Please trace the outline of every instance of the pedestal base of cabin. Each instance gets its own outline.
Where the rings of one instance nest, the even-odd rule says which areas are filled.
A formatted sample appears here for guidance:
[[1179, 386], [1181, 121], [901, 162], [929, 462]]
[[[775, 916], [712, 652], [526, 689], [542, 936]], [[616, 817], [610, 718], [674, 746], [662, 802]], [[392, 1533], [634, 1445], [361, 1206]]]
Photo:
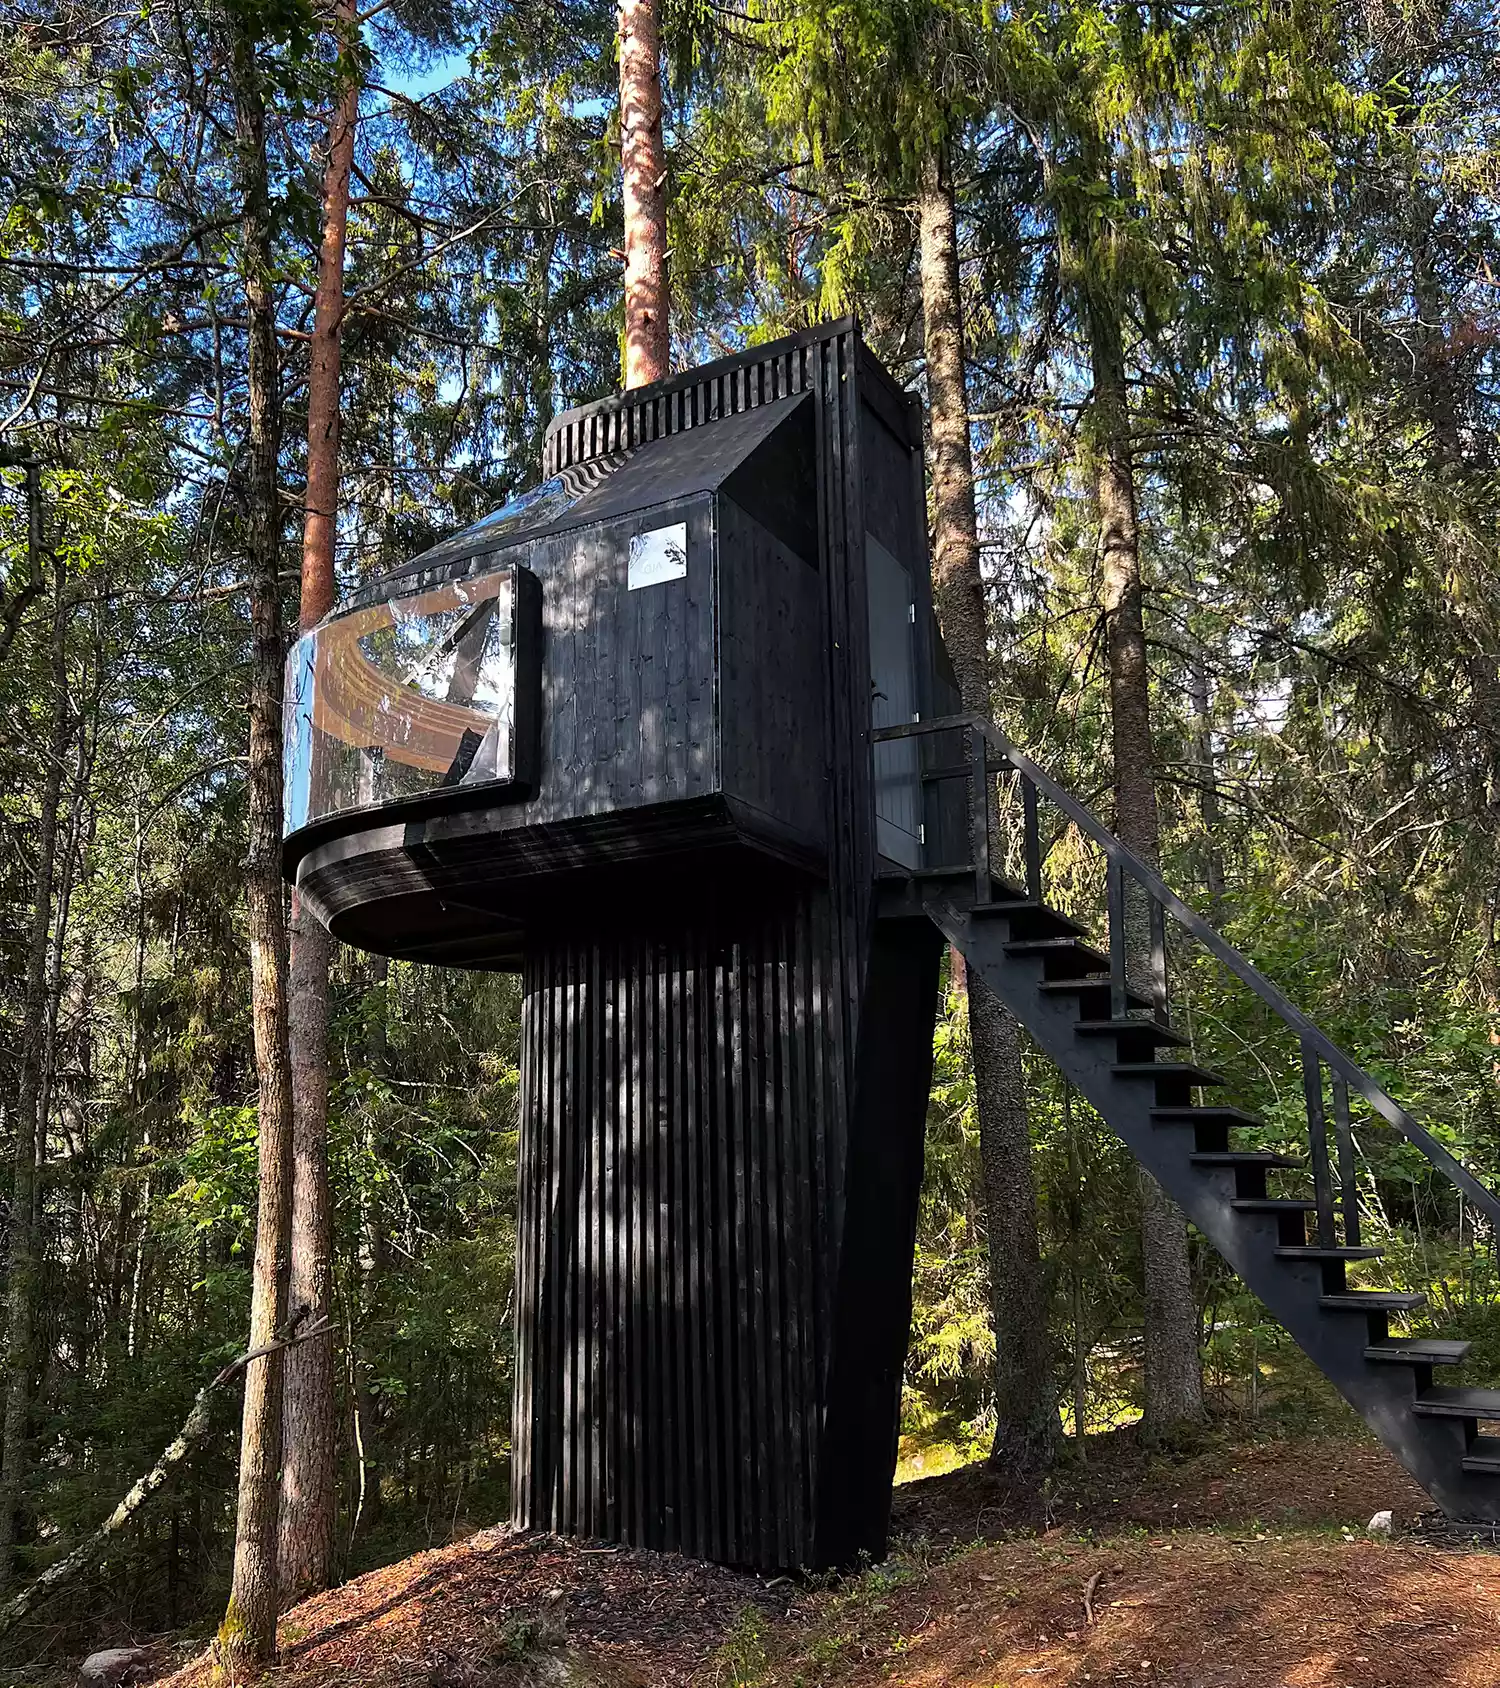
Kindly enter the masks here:
[[940, 942], [926, 923], [883, 924], [872, 943], [853, 1096], [827, 1037], [835, 974], [828, 895], [815, 890], [733, 916], [645, 932], [584, 933], [529, 950], [525, 961], [513, 1497], [515, 1523], [765, 1569], [843, 1564], [884, 1551], [896, 1450]]

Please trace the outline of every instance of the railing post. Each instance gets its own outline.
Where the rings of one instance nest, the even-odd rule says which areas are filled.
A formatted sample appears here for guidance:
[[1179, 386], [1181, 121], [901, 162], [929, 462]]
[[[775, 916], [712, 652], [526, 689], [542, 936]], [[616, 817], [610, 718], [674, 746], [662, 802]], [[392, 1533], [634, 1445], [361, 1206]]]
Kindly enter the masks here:
[[1127, 1014], [1127, 991], [1124, 870], [1122, 864], [1111, 855], [1107, 864], [1108, 926], [1112, 1019], [1124, 1019]]
[[1040, 903], [1043, 897], [1038, 815], [1038, 795], [1035, 783], [1023, 772], [1020, 776], [1022, 791], [1025, 864], [1027, 893], [1032, 901]]
[[1320, 1156], [1324, 1167], [1319, 1189], [1321, 1234], [1334, 1233], [1334, 1208], [1321, 1083], [1321, 1065], [1325, 1063], [1336, 1080], [1335, 1103], [1341, 1137], [1339, 1169], [1348, 1244], [1355, 1247], [1359, 1229], [1352, 1132], [1346, 1149], [1342, 1141], [1342, 1118], [1350, 1087], [1454, 1185], [1471, 1209], [1500, 1233], [1500, 1198], [1351, 1059], [1328, 1040], [1251, 962], [1169, 888], [1156, 870], [1124, 847], [1092, 812], [992, 726], [965, 712], [873, 731], [875, 743], [916, 734], [969, 732], [969, 759], [924, 777], [969, 779], [974, 829], [976, 896], [982, 902], [990, 900], [989, 777], [986, 742], [1002, 763], [1033, 782], [1038, 800], [1043, 796], [1086, 837], [1103, 848], [1109, 865], [1110, 981], [1115, 1017], [1123, 1017], [1128, 996], [1124, 942], [1124, 879], [1126, 874], [1179, 925], [1246, 986], [1301, 1038], [1304, 1069], [1314, 1067], [1308, 1101], [1315, 1163]]
[[969, 729], [971, 771], [970, 776], [971, 826], [975, 881], [975, 901], [985, 905], [992, 900], [989, 854], [989, 826], [990, 800], [986, 740], [981, 726], [976, 722]]
[[1150, 985], [1155, 1021], [1164, 1028], [1170, 1026], [1169, 986], [1167, 963], [1165, 920], [1165, 910], [1153, 894], [1146, 890], [1150, 911]]
[[1316, 1204], [1318, 1242], [1321, 1247], [1335, 1247], [1337, 1242], [1322, 1085], [1321, 1057], [1311, 1038], [1304, 1034], [1301, 1040], [1304, 1091]]
[[1345, 1243], [1352, 1247], [1360, 1246], [1360, 1228], [1357, 1177], [1347, 1081], [1335, 1072], [1332, 1076], [1335, 1134]]

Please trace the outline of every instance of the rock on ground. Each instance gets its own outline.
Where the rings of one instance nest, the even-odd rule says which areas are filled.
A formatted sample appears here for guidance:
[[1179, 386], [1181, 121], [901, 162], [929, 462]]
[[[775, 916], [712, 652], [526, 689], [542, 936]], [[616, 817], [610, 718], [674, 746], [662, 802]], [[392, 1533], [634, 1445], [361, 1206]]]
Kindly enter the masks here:
[[144, 1647], [106, 1649], [93, 1653], [84, 1660], [79, 1670], [80, 1688], [123, 1688], [131, 1681], [148, 1676], [152, 1658], [151, 1649]]

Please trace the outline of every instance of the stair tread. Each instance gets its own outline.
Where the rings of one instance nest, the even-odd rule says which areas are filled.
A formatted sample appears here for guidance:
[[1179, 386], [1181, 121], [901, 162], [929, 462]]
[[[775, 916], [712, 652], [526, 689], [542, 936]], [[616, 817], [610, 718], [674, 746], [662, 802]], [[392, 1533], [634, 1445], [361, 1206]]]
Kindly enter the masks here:
[[1085, 1036], [1124, 1035], [1144, 1033], [1153, 1037], [1161, 1044], [1187, 1047], [1189, 1040], [1180, 1034], [1152, 1020], [1127, 1017], [1123, 1019], [1093, 1020], [1080, 1020], [1075, 1027], [1075, 1032]]
[[1071, 952], [1088, 957], [1102, 970], [1107, 972], [1110, 964], [1108, 956], [1076, 936], [1052, 936], [1054, 937], [1008, 940], [1004, 947], [1007, 954], [1015, 955], [1034, 954], [1056, 954]]
[[1044, 903], [1027, 898], [1013, 899], [999, 899], [971, 905], [966, 912], [971, 917], [986, 918], [1035, 914], [1044, 915], [1078, 936], [1087, 936], [1087, 928]]
[[1422, 1337], [1387, 1337], [1382, 1342], [1365, 1347], [1364, 1354], [1365, 1360], [1388, 1363], [1421, 1364], [1460, 1364], [1472, 1347], [1468, 1341]]
[[1203, 1104], [1152, 1107], [1151, 1112], [1153, 1119], [1178, 1120], [1191, 1122], [1218, 1123], [1259, 1127], [1265, 1123], [1261, 1118], [1236, 1106]]
[[1320, 1299], [1322, 1307], [1335, 1310], [1376, 1311], [1414, 1311], [1426, 1305], [1426, 1296], [1420, 1293], [1395, 1292], [1371, 1290], [1346, 1290], [1324, 1294]]
[[1197, 1085], [1223, 1085], [1229, 1081], [1221, 1075], [1190, 1063], [1166, 1062], [1125, 1062], [1112, 1065], [1111, 1072], [1120, 1078], [1150, 1077], [1188, 1082]]
[[[946, 883], [954, 881], [974, 881], [976, 869], [972, 864], [955, 864], [914, 869], [895, 867], [877, 869], [876, 879], [891, 882], [911, 882], [932, 881]], [[992, 873], [990, 877], [992, 886], [1018, 898], [1024, 898], [1027, 894], [1024, 889]]]
[[1192, 1163], [1203, 1165], [1226, 1166], [1252, 1166], [1257, 1165], [1272, 1168], [1300, 1169], [1301, 1163], [1271, 1151], [1257, 1150], [1213, 1150], [1192, 1152], [1189, 1157]]
[[1316, 1211], [1317, 1205], [1316, 1200], [1304, 1198], [1263, 1197], [1235, 1198], [1230, 1201], [1231, 1208], [1239, 1211], [1280, 1213], [1306, 1213]]
[[1313, 1244], [1298, 1245], [1282, 1245], [1275, 1250], [1277, 1258], [1296, 1259], [1359, 1261], [1381, 1258], [1382, 1251], [1374, 1248], [1359, 1247], [1328, 1246]]
[[[1039, 987], [1043, 993], [1058, 994], [1110, 988], [1110, 979], [1106, 976], [1091, 976], [1057, 980], [1042, 980]], [[1127, 1002], [1132, 1006], [1144, 1009], [1152, 1006], [1147, 999], [1137, 993], [1127, 991]]]
[[1426, 1390], [1416, 1398], [1412, 1409], [1421, 1416], [1444, 1416], [1477, 1417], [1500, 1420], [1500, 1390], [1451, 1386], [1436, 1386]]
[[1500, 1438], [1494, 1437], [1477, 1436], [1466, 1450], [1462, 1463], [1463, 1469], [1467, 1472], [1477, 1474], [1500, 1475]]

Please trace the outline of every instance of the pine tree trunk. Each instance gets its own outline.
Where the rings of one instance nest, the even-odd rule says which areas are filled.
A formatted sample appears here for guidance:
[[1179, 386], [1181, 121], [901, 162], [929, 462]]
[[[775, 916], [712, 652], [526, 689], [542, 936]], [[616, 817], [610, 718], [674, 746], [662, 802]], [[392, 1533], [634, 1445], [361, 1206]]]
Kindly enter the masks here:
[[627, 389], [662, 379], [670, 373], [670, 330], [667, 256], [666, 173], [661, 90], [662, 42], [658, 0], [619, 0], [617, 16], [624, 230], [625, 356], [624, 379]]
[[[997, 1427], [991, 1459], [1009, 1468], [1034, 1469], [1050, 1461], [1058, 1429], [1040, 1263], [1036, 1199], [1018, 1027], [980, 978], [969, 974], [967, 1000], [979, 1122], [996, 1350]], [[944, 159], [935, 152], [927, 160], [920, 203], [920, 248], [934, 512], [934, 591], [943, 633], [966, 711], [990, 715], [987, 621], [979, 548], [965, 377], [965, 350], [954, 200]]]
[[68, 603], [63, 571], [57, 569], [50, 643], [50, 680], [53, 696], [37, 833], [37, 860], [26, 961], [10, 1221], [3, 1437], [0, 1441], [0, 1594], [13, 1583], [17, 1521], [28, 1470], [35, 1317], [41, 1261], [37, 1168], [44, 1141], [44, 1094], [49, 945], [52, 924], [63, 770], [71, 724], [66, 664]]
[[[283, 641], [278, 576], [281, 530], [278, 490], [280, 419], [263, 100], [253, 39], [243, 18], [234, 24], [233, 73], [242, 212], [242, 248], [248, 321], [247, 420], [243, 493], [253, 641], [248, 771], [249, 806], [246, 895], [250, 945], [253, 1037], [258, 1078], [259, 1187], [249, 1346], [253, 1350], [273, 1344], [286, 1321], [293, 1120], [287, 1037], [286, 939], [280, 866], [282, 802], [281, 727]], [[283, 1353], [277, 1349], [246, 1366], [232, 1591], [218, 1637], [219, 1660], [231, 1680], [250, 1673], [274, 1655], [278, 1610], [277, 1545], [281, 1458]]]
[[535, 260], [534, 294], [532, 308], [533, 341], [530, 359], [531, 394], [528, 406], [532, 462], [539, 464], [543, 461], [547, 433], [554, 417], [554, 388], [555, 374], [553, 365], [551, 276], [558, 243], [558, 232], [555, 222], [555, 209], [549, 201], [546, 207], [548, 226], [541, 236]]
[[[1115, 775], [1116, 830], [1123, 842], [1150, 865], [1159, 864], [1160, 847], [1131, 435], [1123, 349], [1118, 319], [1105, 302], [1089, 299], [1088, 322], [1094, 383], [1090, 420], [1100, 533]], [[1186, 1218], [1144, 1168], [1140, 1173], [1145, 1302], [1145, 1433], [1154, 1438], [1168, 1437], [1201, 1419], [1203, 1411], [1197, 1311], [1192, 1289]], [[1149, 911], [1143, 898], [1127, 895], [1127, 967], [1134, 979], [1144, 983], [1149, 957]]]
[[[381, 1456], [376, 1398], [370, 1383], [378, 1358], [373, 1352], [354, 1359], [354, 1423], [358, 1473], [359, 1503], [355, 1523], [371, 1531], [379, 1527], [383, 1506]], [[360, 1290], [360, 1328], [362, 1346], [377, 1347], [367, 1339], [387, 1261], [385, 1236], [376, 1193], [368, 1184], [362, 1186], [360, 1236], [354, 1263]], [[368, 1035], [365, 1054], [371, 1071], [378, 1076], [386, 1075], [389, 1049], [389, 1028], [393, 988], [388, 957], [368, 957], [368, 988], [372, 997], [378, 993], [376, 1012], [366, 1014]], [[373, 1125], [367, 1125], [367, 1151], [374, 1159], [379, 1154]]]
[[[340, 380], [344, 295], [343, 282], [351, 174], [360, 85], [352, 67], [330, 128], [324, 187], [323, 226], [308, 385], [307, 477], [301, 574], [300, 625], [307, 632], [331, 609], [335, 594], [335, 558], [340, 470]], [[319, 1322], [331, 1313], [333, 1286], [331, 1216], [328, 1164], [328, 1000], [331, 942], [325, 929], [293, 893], [289, 972], [289, 1046], [294, 1120], [289, 1308]], [[283, 1605], [328, 1586], [333, 1574], [337, 1442], [333, 1343], [304, 1343], [285, 1355], [283, 1453], [278, 1583]], [[351, 0], [339, 0], [336, 17], [346, 51], [354, 26]]]
[[[331, 944], [324, 927], [293, 895], [288, 995], [290, 1071], [294, 1119], [288, 1305], [292, 1314], [318, 1321], [332, 1311], [331, 1208], [328, 1165], [328, 994]], [[332, 1579], [336, 1506], [336, 1418], [333, 1343], [307, 1343], [285, 1354], [283, 1387], [283, 1454], [278, 1550], [280, 1595], [284, 1606], [327, 1586]]]
[[1211, 916], [1217, 919], [1222, 906], [1224, 891], [1224, 858], [1220, 843], [1221, 809], [1217, 784], [1217, 766], [1213, 743], [1212, 695], [1209, 673], [1203, 651], [1195, 641], [1189, 654], [1193, 752], [1199, 786], [1199, 810], [1204, 831], [1203, 872]]

